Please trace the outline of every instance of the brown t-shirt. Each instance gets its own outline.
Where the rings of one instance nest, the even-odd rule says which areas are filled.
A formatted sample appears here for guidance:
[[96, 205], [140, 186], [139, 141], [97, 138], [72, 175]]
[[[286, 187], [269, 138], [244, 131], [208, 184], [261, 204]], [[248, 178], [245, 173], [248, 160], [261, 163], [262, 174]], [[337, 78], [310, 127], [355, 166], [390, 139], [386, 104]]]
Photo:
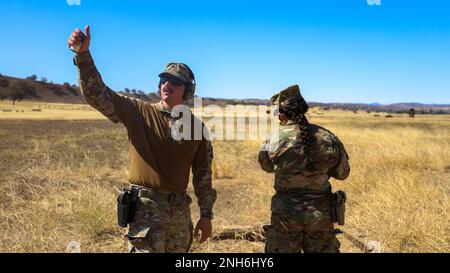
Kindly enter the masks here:
[[[177, 122], [171, 117], [171, 113], [163, 108], [161, 103], [152, 104], [129, 97], [121, 96], [110, 89], [103, 81], [95, 65], [91, 55], [88, 51], [75, 56], [74, 63], [79, 67], [79, 82], [82, 95], [89, 104], [115, 123], [122, 122], [127, 129], [130, 146], [129, 181], [134, 184], [152, 187], [160, 191], [169, 192], [184, 192], [188, 184], [190, 169], [192, 167], [194, 189], [202, 215], [212, 215], [212, 209], [217, 197], [216, 191], [212, 187], [212, 179], [211, 168], [213, 157], [212, 143], [202, 135], [204, 124], [192, 115], [192, 121], [201, 126], [193, 126], [191, 140], [181, 140], [171, 137], [170, 127]], [[196, 128], [200, 128], [200, 138]]]
[[156, 188], [161, 191], [168, 192], [182, 192], [186, 190], [188, 183], [191, 165], [192, 166], [194, 175], [199, 169], [208, 169], [208, 141], [204, 138], [200, 140], [175, 140], [171, 135], [171, 125], [173, 122], [170, 112], [164, 109], [161, 103], [152, 104], [131, 98], [115, 95], [113, 100], [117, 115], [127, 128], [130, 145], [129, 180], [133, 184]]

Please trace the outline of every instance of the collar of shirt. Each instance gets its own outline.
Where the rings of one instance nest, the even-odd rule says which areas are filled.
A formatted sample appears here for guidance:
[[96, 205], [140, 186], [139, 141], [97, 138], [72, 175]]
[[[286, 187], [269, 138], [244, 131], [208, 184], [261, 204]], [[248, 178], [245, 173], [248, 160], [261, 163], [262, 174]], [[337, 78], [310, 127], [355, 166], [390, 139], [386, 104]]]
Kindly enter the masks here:
[[155, 104], [156, 109], [161, 112], [169, 115], [170, 117], [171, 115], [171, 110], [169, 109], [164, 108], [162, 100], [161, 101]]
[[[172, 112], [171, 110], [164, 107], [162, 99], [161, 101], [155, 104], [156, 109], [162, 113], [169, 115], [171, 118]], [[190, 108], [188, 103], [186, 101], [184, 104], [187, 108], [188, 106], [188, 108], [190, 112]]]

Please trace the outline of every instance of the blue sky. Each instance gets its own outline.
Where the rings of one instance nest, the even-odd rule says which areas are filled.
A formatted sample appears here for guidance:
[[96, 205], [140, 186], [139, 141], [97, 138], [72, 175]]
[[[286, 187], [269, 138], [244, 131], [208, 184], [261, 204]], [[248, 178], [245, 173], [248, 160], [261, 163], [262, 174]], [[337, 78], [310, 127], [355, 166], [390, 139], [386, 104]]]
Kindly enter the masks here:
[[193, 69], [198, 82], [197, 95], [204, 97], [235, 98], [268, 98], [274, 93], [292, 84], [299, 84], [306, 101], [329, 102], [370, 102], [390, 103], [401, 102], [450, 103], [450, 1], [423, 1], [381, 0], [380, 6], [369, 6], [366, 0], [256, 1], [195, 1], [81, 0], [81, 6], [69, 6], [66, 0], [16, 0], [0, 2], [2, 33], [0, 48], [0, 74], [23, 77], [35, 74], [56, 82], [77, 83], [77, 72], [72, 63], [72, 52], [68, 50], [66, 43], [68, 37], [74, 28], [90, 24], [92, 37], [91, 51], [105, 82], [116, 91], [127, 87], [152, 92], [157, 90], [158, 74], [168, 62], [176, 61], [185, 62]]

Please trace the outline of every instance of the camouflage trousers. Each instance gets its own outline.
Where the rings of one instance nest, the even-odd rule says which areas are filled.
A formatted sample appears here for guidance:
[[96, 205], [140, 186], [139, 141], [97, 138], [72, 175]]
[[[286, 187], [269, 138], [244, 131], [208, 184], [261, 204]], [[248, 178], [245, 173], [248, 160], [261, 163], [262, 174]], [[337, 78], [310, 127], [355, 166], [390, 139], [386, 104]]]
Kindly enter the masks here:
[[266, 238], [266, 244], [265, 251], [268, 253], [298, 253], [303, 252], [307, 253], [311, 252], [334, 253], [339, 252], [340, 243], [335, 236], [333, 222], [331, 212], [331, 198], [307, 199], [289, 196], [277, 193], [272, 199], [272, 207], [271, 224], [264, 227]]
[[125, 236], [129, 239], [130, 253], [187, 253], [191, 246], [193, 235], [193, 226], [189, 207], [192, 200], [187, 194], [185, 199], [173, 203], [157, 201], [147, 198], [139, 198], [135, 214], [132, 223], [129, 224], [128, 232]]

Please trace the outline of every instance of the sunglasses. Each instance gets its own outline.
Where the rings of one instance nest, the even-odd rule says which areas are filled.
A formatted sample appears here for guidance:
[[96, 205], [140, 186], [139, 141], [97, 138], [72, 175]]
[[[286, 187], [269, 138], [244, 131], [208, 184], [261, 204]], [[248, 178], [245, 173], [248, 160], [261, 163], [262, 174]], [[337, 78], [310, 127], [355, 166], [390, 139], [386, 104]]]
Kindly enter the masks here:
[[160, 83], [163, 84], [167, 82], [168, 82], [176, 86], [180, 86], [185, 84], [185, 82], [175, 77], [167, 76], [161, 76], [160, 79]]

